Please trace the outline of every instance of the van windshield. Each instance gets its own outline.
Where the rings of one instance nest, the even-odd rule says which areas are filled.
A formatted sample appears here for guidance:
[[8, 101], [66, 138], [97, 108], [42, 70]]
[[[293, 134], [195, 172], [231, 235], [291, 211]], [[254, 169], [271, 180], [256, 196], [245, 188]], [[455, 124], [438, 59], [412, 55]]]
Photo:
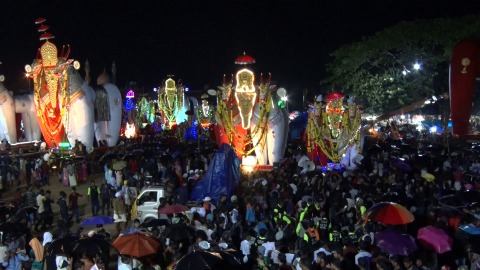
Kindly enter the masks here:
[[147, 202], [157, 202], [157, 192], [155, 191], [146, 191], [140, 196], [139, 200], [139, 204], [141, 205], [146, 203]]

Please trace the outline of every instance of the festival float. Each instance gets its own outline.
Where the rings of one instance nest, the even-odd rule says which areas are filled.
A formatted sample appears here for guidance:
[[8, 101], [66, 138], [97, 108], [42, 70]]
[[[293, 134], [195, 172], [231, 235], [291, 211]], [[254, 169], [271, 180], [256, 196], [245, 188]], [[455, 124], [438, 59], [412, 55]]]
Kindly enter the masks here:
[[342, 163], [341, 165], [346, 167], [357, 154], [361, 152], [361, 111], [354, 101], [353, 96], [345, 100], [344, 94], [338, 91], [334, 91], [327, 94], [324, 99], [320, 95], [310, 107], [308, 111], [308, 118], [306, 134], [307, 134], [307, 152], [311, 160], [317, 165], [326, 167], [328, 163]]
[[69, 141], [70, 145], [74, 145], [76, 139], [88, 146], [93, 145], [93, 114], [92, 101], [94, 96], [93, 91], [77, 72], [80, 67], [79, 62], [72, 59], [68, 59], [70, 52], [70, 46], [62, 47], [60, 54], [55, 44], [50, 41], [55, 37], [47, 31], [49, 29], [45, 22], [45, 18], [39, 18], [34, 22], [40, 25], [38, 31], [41, 33], [40, 40], [45, 42], [40, 47], [36, 57], [31, 65], [26, 65], [25, 69], [27, 73], [27, 77], [32, 79], [34, 84], [33, 105], [41, 132], [45, 141], [49, 147], [59, 146], [62, 142]]
[[216, 92], [217, 100], [217, 108], [215, 114], [215, 135], [219, 148], [224, 143], [231, 146], [244, 165], [248, 165], [250, 170], [257, 169], [272, 169], [274, 164], [278, 164], [284, 155], [288, 133], [288, 113], [278, 105], [275, 94], [276, 86], [271, 83], [271, 75], [265, 80], [262, 74], [258, 84], [256, 84], [254, 72], [246, 67], [246, 65], [255, 63], [255, 58], [245, 54], [237, 58], [235, 63], [243, 66], [230, 81], [224, 76], [223, 83]]
[[187, 116], [186, 113], [189, 107], [189, 103], [185, 96], [185, 88], [180, 81], [177, 85], [177, 82], [171, 78], [168, 78], [165, 82], [163, 87], [160, 87], [158, 91], [158, 106], [162, 116], [165, 129], [170, 129], [183, 122], [187, 120]]

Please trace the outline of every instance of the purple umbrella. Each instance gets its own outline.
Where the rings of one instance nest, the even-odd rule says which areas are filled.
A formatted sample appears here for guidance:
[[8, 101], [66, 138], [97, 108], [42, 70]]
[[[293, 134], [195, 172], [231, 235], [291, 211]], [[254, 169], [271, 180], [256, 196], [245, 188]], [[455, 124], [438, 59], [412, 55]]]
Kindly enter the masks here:
[[398, 168], [400, 170], [408, 172], [411, 172], [413, 169], [410, 165], [402, 161], [397, 159], [398, 160], [394, 160], [393, 163], [394, 167]]
[[418, 249], [417, 248], [415, 240], [411, 235], [404, 233], [396, 231], [390, 230], [385, 231], [376, 233], [375, 237], [375, 241], [378, 247], [379, 247], [384, 251], [392, 255], [397, 255], [408, 256]]

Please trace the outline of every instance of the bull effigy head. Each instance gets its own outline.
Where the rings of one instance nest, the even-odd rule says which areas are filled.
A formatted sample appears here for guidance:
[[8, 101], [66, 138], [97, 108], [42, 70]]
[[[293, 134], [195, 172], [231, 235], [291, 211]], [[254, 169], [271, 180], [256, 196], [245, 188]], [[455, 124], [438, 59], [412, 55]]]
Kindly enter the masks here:
[[253, 72], [247, 69], [241, 69], [236, 75], [237, 84], [235, 88], [235, 96], [239, 111], [242, 122], [242, 128], [246, 129], [250, 128], [250, 121], [252, 116], [254, 104], [256, 99], [256, 90], [254, 84], [254, 76]]

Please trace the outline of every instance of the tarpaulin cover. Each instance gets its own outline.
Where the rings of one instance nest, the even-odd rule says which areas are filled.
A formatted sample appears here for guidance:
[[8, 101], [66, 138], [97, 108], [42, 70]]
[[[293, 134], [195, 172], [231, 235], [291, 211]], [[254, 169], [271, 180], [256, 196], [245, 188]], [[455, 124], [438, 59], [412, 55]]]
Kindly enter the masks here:
[[223, 193], [229, 197], [234, 194], [237, 185], [240, 179], [240, 161], [231, 147], [226, 144], [222, 144], [222, 146], [218, 149], [207, 170], [202, 180], [198, 182], [196, 186], [193, 189], [190, 195], [190, 200], [200, 202], [207, 196], [211, 198], [214, 202], [218, 202]]

